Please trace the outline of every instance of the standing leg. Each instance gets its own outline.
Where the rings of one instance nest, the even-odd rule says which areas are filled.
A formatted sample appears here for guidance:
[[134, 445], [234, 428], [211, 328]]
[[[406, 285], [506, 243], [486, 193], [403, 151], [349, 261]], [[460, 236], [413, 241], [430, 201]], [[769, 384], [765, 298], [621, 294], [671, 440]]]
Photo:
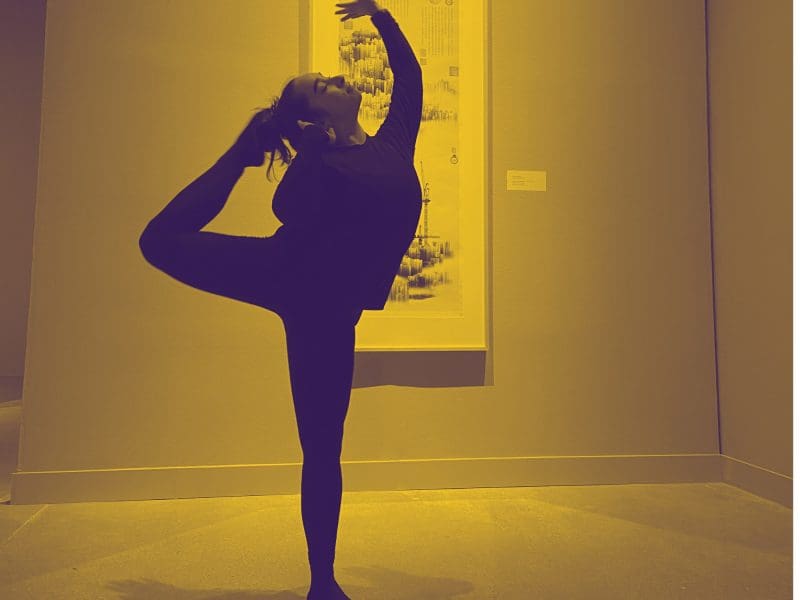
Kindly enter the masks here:
[[340, 462], [345, 418], [348, 411], [354, 364], [355, 323], [360, 315], [359, 311], [353, 315], [319, 314], [284, 319], [286, 332], [291, 384], [303, 457], [301, 493], [301, 511], [308, 548], [308, 556], [311, 572], [311, 588], [308, 598], [347, 598], [335, 582], [334, 569], [335, 550], [342, 495], [342, 475]]

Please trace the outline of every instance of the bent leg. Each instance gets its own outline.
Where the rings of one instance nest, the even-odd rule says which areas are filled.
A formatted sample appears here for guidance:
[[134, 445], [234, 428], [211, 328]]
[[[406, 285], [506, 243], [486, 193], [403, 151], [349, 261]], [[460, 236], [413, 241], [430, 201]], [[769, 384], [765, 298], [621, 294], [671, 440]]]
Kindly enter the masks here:
[[145, 233], [139, 242], [143, 254], [149, 263], [175, 279], [200, 290], [256, 305], [278, 312], [284, 307], [282, 301], [286, 287], [284, 274], [289, 267], [285, 253], [277, 237], [257, 237], [235, 236], [203, 231], [188, 233]]
[[211, 167], [188, 185], [153, 218], [140, 236], [139, 245], [142, 253], [149, 263], [177, 280], [198, 289], [275, 310], [281, 308], [278, 301], [284, 286], [276, 280], [290, 267], [285, 264], [288, 252], [284, 248], [284, 241], [277, 236], [264, 238], [227, 235], [200, 231], [206, 225], [221, 211], [244, 169], [233, 151], [228, 151]]

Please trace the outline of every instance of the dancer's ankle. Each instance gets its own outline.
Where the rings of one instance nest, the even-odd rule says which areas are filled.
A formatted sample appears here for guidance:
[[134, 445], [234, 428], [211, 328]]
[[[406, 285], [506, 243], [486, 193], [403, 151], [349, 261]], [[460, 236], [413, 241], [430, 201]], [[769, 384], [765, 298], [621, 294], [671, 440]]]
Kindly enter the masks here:
[[328, 585], [335, 582], [333, 560], [328, 556], [322, 558], [316, 557], [313, 559], [309, 555], [309, 565], [312, 585], [316, 584], [321, 585]]
[[325, 590], [329, 588], [334, 587], [338, 585], [332, 573], [330, 576], [321, 576], [314, 575], [311, 579], [310, 590]]

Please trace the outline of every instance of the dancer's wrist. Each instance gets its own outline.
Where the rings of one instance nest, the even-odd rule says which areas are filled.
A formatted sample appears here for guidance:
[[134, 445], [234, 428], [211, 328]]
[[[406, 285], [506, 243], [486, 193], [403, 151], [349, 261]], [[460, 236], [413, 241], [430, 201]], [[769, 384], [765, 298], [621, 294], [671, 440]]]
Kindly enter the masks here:
[[237, 144], [234, 144], [218, 159], [215, 165], [220, 169], [232, 174], [237, 173], [241, 174], [247, 166], [247, 162], [244, 158], [241, 147]]
[[369, 3], [370, 7], [367, 13], [367, 15], [371, 17], [380, 12], [384, 12], [388, 10], [377, 1], [373, 0], [373, 1]]

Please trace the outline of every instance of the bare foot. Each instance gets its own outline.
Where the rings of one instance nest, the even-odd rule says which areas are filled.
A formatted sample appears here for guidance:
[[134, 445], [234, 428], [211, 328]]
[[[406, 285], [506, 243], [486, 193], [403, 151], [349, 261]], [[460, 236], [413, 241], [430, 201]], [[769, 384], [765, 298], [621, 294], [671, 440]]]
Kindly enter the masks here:
[[335, 580], [329, 583], [317, 585], [313, 583], [307, 596], [307, 600], [350, 600]]

